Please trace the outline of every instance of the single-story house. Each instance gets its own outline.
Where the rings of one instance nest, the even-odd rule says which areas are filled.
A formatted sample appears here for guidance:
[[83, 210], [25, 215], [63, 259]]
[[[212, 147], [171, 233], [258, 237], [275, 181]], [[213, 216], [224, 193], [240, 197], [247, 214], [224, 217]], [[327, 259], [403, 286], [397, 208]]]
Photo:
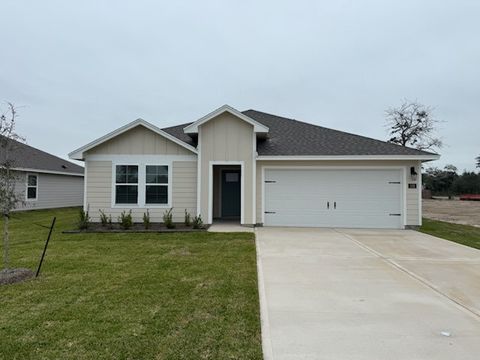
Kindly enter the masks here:
[[207, 225], [218, 219], [237, 220], [243, 225], [374, 228], [402, 228], [421, 225], [421, 162], [438, 159], [439, 155], [307, 123], [254, 110], [240, 111], [225, 105], [193, 122], [161, 129], [145, 120], [138, 119], [70, 153], [70, 158], [85, 161], [86, 194], [84, 206], [94, 221], [99, 221], [99, 209], [115, 218], [123, 211], [131, 210], [135, 221], [140, 221], [147, 208], [153, 221], [161, 221], [164, 210], [173, 208], [174, 221], [183, 221], [185, 208], [192, 216], [199, 214]]
[[[84, 202], [84, 171], [83, 167], [40, 150], [23, 143], [15, 141], [8, 158], [13, 161], [13, 168], [17, 178], [15, 186], [15, 190], [20, 196], [22, 202], [18, 204], [16, 210], [25, 210], [54, 208], [76, 206], [81, 206]], [[2, 147], [0, 155], [4, 162], [5, 157], [4, 150]]]

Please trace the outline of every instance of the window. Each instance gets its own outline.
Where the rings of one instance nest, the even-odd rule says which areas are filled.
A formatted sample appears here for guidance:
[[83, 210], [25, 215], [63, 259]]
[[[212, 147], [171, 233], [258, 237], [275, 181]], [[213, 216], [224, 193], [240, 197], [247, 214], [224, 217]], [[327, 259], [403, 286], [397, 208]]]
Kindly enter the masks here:
[[146, 173], [145, 204], [168, 204], [168, 166], [164, 165], [159, 166], [157, 165], [146, 165]]
[[138, 165], [116, 165], [115, 190], [115, 204], [138, 204]]
[[27, 177], [27, 200], [35, 200], [37, 199], [38, 185], [38, 179], [37, 175], [28, 174]]

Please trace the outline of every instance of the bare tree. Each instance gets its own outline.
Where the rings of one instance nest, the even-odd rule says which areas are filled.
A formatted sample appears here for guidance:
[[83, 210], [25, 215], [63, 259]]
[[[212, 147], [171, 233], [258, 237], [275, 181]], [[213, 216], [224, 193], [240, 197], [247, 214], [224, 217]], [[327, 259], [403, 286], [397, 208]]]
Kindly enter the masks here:
[[405, 101], [399, 108], [391, 108], [386, 111], [386, 125], [389, 130], [390, 142], [404, 146], [410, 146], [422, 150], [433, 150], [441, 148], [443, 144], [440, 138], [435, 136], [436, 128], [440, 121], [433, 118], [432, 112], [432, 108], [416, 102]]
[[23, 201], [22, 196], [16, 192], [15, 186], [18, 179], [18, 174], [14, 171], [15, 165], [15, 161], [13, 155], [19, 141], [25, 141], [15, 131], [16, 120], [17, 114], [15, 106], [11, 103], [7, 103], [7, 110], [0, 115], [0, 207], [3, 215], [4, 221], [3, 254], [3, 261], [4, 269], [9, 269], [9, 225], [10, 213], [17, 205]]

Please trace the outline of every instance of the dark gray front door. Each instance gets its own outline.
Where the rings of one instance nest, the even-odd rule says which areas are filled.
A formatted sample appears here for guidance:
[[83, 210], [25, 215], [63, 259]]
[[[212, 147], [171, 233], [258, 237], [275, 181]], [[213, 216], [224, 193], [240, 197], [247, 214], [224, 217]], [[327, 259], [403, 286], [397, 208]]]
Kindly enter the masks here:
[[222, 218], [233, 218], [240, 217], [241, 207], [241, 174], [239, 170], [222, 170], [222, 185], [221, 189], [222, 197]]

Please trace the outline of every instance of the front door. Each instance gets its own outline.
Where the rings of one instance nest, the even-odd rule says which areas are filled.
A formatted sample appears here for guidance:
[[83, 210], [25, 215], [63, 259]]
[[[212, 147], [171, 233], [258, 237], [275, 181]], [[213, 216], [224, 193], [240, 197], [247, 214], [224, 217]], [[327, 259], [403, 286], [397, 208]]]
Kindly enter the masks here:
[[240, 170], [222, 170], [222, 176], [221, 193], [222, 197], [221, 204], [221, 214], [222, 218], [239, 218], [241, 210], [241, 175]]

